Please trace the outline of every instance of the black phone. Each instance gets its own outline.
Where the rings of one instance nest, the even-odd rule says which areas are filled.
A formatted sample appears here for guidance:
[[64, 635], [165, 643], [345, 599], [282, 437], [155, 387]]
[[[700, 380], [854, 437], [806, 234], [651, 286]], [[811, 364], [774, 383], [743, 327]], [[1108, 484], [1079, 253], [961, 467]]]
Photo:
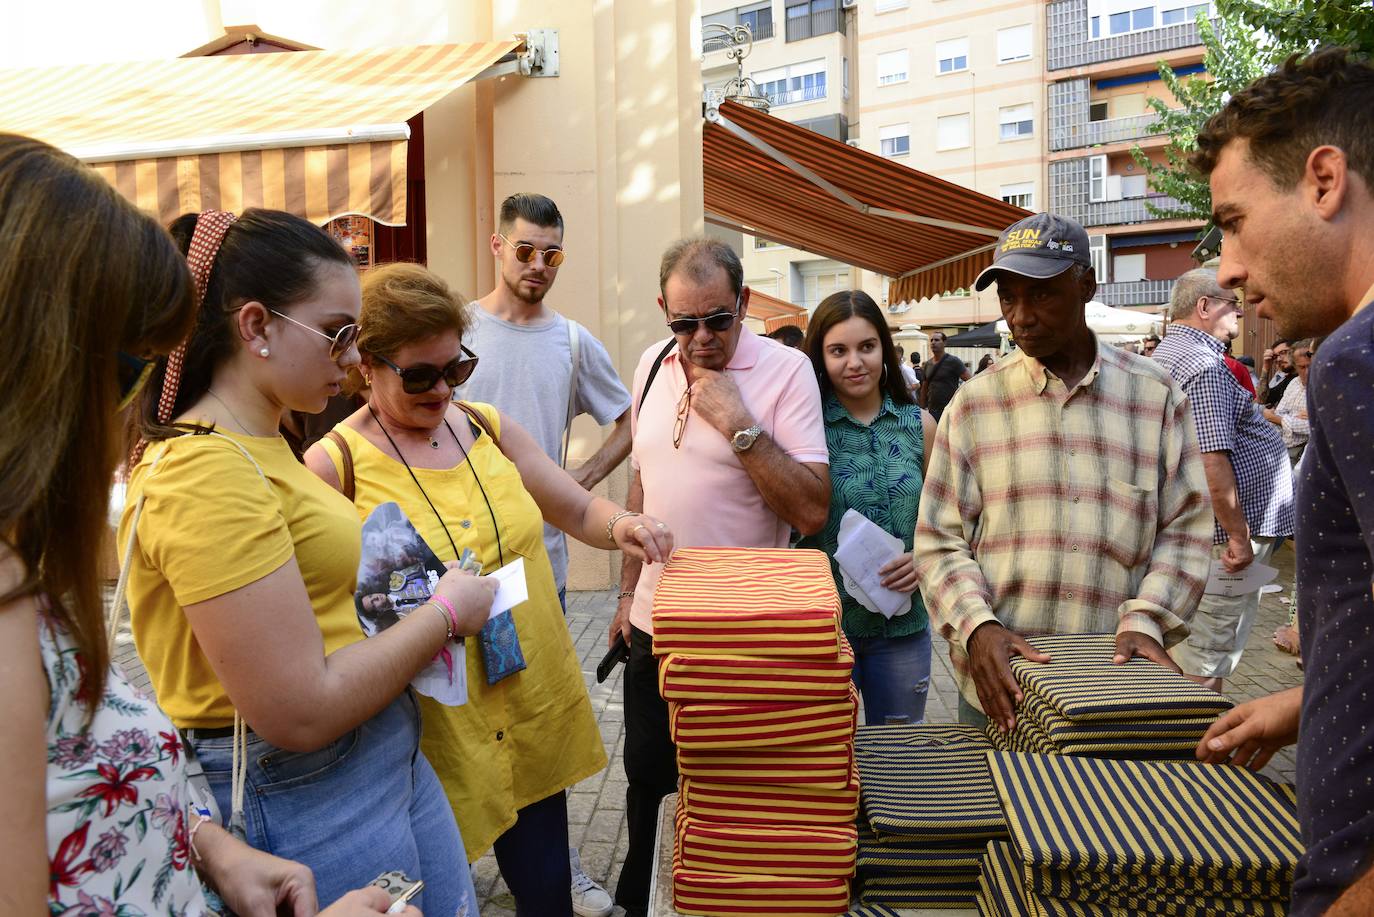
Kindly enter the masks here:
[[624, 638], [623, 633], [617, 633], [615, 641], [608, 652], [603, 658], [599, 664], [596, 672], [598, 684], [603, 683], [609, 676], [617, 664], [628, 661], [629, 657], [629, 647]]

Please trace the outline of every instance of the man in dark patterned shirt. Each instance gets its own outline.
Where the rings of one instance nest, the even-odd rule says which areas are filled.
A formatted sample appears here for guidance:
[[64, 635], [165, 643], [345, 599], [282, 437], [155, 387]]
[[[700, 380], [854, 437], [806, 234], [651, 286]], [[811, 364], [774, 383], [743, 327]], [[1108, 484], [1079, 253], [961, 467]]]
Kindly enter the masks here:
[[[1254, 563], [1267, 563], [1280, 539], [1293, 534], [1293, 483], [1286, 448], [1276, 427], [1264, 420], [1249, 391], [1241, 387], [1226, 362], [1227, 348], [1237, 333], [1242, 306], [1236, 294], [1221, 289], [1214, 271], [1202, 267], [1184, 274], [1175, 282], [1170, 309], [1171, 325], [1153, 356], [1176, 380], [1188, 398], [1201, 451], [1215, 518], [1213, 555], [1228, 573], [1238, 573]], [[1237, 596], [1204, 594], [1192, 621], [1189, 636], [1170, 651], [1174, 659], [1187, 675], [1217, 691], [1239, 662], [1259, 608], [1259, 590]]]
[[1305, 665], [1304, 686], [1239, 706], [1216, 722], [1199, 746], [1198, 757], [1261, 769], [1277, 749], [1296, 740], [1299, 813], [1305, 850], [1294, 879], [1291, 913], [1297, 917], [1374, 914], [1374, 729], [1369, 721], [1374, 695], [1374, 311], [1374, 91], [1374, 68], [1336, 48], [1290, 63], [1233, 97], [1200, 134], [1193, 164], [1210, 177], [1214, 221], [1225, 234], [1219, 276], [1223, 287], [1238, 289], [1290, 339], [1327, 334], [1308, 371], [1310, 441], [1298, 469], [1297, 565], [1300, 637]]

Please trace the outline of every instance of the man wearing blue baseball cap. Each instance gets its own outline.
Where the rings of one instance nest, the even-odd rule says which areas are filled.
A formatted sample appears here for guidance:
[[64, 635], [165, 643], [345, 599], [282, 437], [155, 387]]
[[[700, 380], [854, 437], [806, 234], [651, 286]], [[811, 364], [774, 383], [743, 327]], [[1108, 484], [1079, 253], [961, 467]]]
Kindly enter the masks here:
[[1040, 663], [1049, 659], [1028, 644], [1024, 636], [1047, 633], [1114, 633], [1116, 663], [1141, 655], [1177, 671], [1164, 648], [1182, 640], [1203, 588], [1210, 555], [1211, 509], [1190, 410], [1178, 385], [1155, 362], [1101, 343], [1087, 325], [1084, 308], [1097, 289], [1085, 231], [1077, 222], [1051, 214], [1037, 214], [1011, 225], [999, 238], [991, 265], [975, 281], [980, 291], [995, 283], [1001, 310], [1019, 350], [962, 385], [948, 406], [936, 435], [918, 517], [914, 554], [929, 612], [948, 642], [961, 694], [960, 721], [1013, 727], [1021, 695], [1008, 664], [1014, 654]]

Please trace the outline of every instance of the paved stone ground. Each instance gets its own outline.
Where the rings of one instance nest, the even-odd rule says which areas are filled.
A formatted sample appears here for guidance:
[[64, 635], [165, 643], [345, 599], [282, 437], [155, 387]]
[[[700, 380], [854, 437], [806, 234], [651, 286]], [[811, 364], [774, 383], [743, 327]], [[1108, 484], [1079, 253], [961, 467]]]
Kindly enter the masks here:
[[[622, 765], [624, 720], [620, 676], [623, 666], [603, 685], [595, 685], [595, 667], [606, 650], [606, 635], [614, 609], [614, 592], [569, 593], [568, 622], [610, 762], [606, 770], [572, 788], [568, 801], [570, 842], [579, 849], [586, 873], [612, 891], [626, 852], [625, 779]], [[1234, 678], [1226, 683], [1225, 692], [1238, 702], [1300, 684], [1301, 674], [1293, 657], [1276, 650], [1271, 639], [1274, 629], [1288, 620], [1288, 605], [1281, 601], [1289, 596], [1293, 579], [1293, 554], [1290, 542], [1277, 553], [1272, 563], [1280, 569], [1278, 583], [1284, 586], [1283, 593], [1265, 595], [1241, 664]], [[953, 722], [957, 714], [957, 695], [945, 643], [934, 636], [932, 683], [927, 708], [928, 722]], [[474, 875], [484, 917], [514, 917], [514, 904], [490, 853], [474, 864]], [[1294, 778], [1294, 760], [1291, 748], [1276, 755], [1264, 773], [1290, 783]], [[616, 908], [615, 917], [623, 915], [623, 910]]]

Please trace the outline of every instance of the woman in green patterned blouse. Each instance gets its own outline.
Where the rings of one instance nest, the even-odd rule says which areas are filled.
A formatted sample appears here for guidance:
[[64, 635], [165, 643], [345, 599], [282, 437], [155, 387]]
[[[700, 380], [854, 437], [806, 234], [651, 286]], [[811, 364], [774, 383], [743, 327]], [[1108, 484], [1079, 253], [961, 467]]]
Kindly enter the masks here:
[[[879, 306], [863, 291], [846, 291], [827, 296], [811, 318], [804, 347], [814, 364], [821, 388], [833, 494], [827, 524], [819, 534], [802, 539], [800, 545], [828, 553], [843, 606], [843, 628], [855, 651], [854, 682], [863, 695], [866, 724], [923, 722], [930, 673], [931, 651], [927, 613], [919, 593], [911, 552], [921, 489], [927, 460], [926, 434], [934, 432], [935, 420], [913, 402], [903, 379], [892, 338]], [[842, 516], [852, 508], [903, 542], [904, 553], [879, 570], [885, 588], [910, 595], [910, 604], [889, 618], [868, 609], [847, 594], [834, 557]]]

